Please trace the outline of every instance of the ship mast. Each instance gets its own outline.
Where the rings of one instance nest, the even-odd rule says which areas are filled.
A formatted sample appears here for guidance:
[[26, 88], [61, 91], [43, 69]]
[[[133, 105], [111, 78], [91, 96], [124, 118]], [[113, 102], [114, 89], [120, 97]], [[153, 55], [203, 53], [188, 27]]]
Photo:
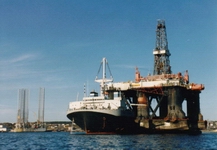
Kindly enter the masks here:
[[[102, 67], [102, 78], [100, 79], [98, 79], [97, 75], [95, 81], [96, 82], [100, 83], [101, 96], [104, 96], [105, 94], [105, 87], [107, 82], [112, 82], [113, 80], [113, 78], [109, 67], [108, 62], [106, 58], [103, 58], [101, 63], [100, 66], [99, 70], [98, 71], [98, 75]], [[107, 78], [106, 75], [106, 68], [107, 66], [110, 74], [110, 78]]]

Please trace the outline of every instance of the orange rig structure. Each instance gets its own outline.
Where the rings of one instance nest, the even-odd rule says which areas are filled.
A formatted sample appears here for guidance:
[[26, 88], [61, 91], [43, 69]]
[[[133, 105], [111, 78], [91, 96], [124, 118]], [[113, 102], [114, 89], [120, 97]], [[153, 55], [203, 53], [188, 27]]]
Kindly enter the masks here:
[[[110, 83], [105, 88], [106, 92], [113, 91], [121, 91], [122, 95], [127, 99], [126, 105], [128, 105], [137, 115], [134, 121], [139, 124], [140, 128], [144, 129], [145, 131], [156, 132], [174, 133], [178, 132], [182, 133], [186, 131], [194, 134], [201, 133], [201, 129], [205, 128], [203, 117], [200, 111], [200, 100], [199, 95], [204, 88], [204, 84], [197, 84], [189, 82], [189, 75], [187, 69], [183, 77], [183, 75], [180, 72], [176, 74], [172, 74], [169, 58], [170, 54], [167, 41], [165, 21], [163, 20], [158, 20], [157, 28], [156, 33], [156, 47], [153, 52], [154, 58], [154, 68], [153, 75], [149, 75], [145, 77], [141, 76], [138, 68], [136, 68], [135, 75], [135, 81], [124, 82]], [[183, 107], [183, 102], [187, 103], [186, 104], [186, 112], [184, 112]]]

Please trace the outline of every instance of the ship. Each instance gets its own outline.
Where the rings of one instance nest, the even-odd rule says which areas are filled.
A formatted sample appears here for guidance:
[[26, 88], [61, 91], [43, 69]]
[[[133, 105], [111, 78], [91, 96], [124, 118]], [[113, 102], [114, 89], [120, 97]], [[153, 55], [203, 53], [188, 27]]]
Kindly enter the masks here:
[[96, 76], [95, 81], [100, 84], [100, 94], [94, 91], [91, 91], [89, 96], [84, 96], [82, 100], [78, 101], [70, 102], [69, 107], [67, 113], [67, 118], [77, 125], [88, 134], [104, 134], [129, 133], [133, 129], [137, 129], [137, 125], [134, 120], [135, 120], [135, 113], [129, 101], [123, 95], [120, 90], [107, 90], [107, 84], [113, 82], [112, 74], [109, 79], [106, 76], [106, 68], [108, 68], [111, 74], [111, 72], [109, 68], [107, 59], [103, 57], [99, 70], [103, 69], [102, 70], [102, 78], [100, 79]]

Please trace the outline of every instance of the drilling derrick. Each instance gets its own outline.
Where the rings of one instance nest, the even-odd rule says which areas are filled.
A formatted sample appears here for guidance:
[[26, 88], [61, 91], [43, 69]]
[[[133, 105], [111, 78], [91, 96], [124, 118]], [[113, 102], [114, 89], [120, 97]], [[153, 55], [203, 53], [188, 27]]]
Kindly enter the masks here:
[[153, 75], [170, 74], [171, 74], [171, 69], [169, 57], [171, 55], [168, 49], [168, 45], [167, 38], [165, 22], [164, 20], [158, 20], [157, 28], [156, 33], [156, 47], [153, 52], [154, 56], [154, 70]]

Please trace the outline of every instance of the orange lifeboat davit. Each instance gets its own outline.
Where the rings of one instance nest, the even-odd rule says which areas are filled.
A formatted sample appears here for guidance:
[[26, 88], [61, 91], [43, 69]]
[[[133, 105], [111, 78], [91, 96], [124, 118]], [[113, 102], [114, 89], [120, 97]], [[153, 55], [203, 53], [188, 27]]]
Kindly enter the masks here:
[[193, 82], [190, 86], [190, 87], [191, 90], [195, 90], [200, 91], [205, 89], [203, 88], [205, 88], [203, 84], [195, 84]]

